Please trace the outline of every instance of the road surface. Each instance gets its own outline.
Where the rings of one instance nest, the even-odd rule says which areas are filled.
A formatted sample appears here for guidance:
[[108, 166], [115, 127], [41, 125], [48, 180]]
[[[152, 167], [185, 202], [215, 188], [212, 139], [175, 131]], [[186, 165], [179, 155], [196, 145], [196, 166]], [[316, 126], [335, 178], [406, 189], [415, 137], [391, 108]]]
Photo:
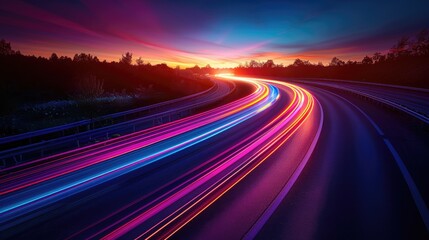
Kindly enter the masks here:
[[290, 84], [283, 81], [226, 76], [218, 78], [236, 81], [253, 89], [249, 94], [198, 114], [85, 148], [70, 151], [40, 160], [40, 164], [30, 164], [15, 171], [0, 172], [0, 231], [3, 238], [41, 238], [50, 239], [115, 238], [232, 239], [369, 239], [373, 238], [400, 239], [428, 239], [427, 205], [429, 197], [428, 176], [428, 126], [419, 119], [338, 89], [312, 82]]
[[[228, 98], [240, 96], [233, 82], [221, 81], [214, 80], [211, 88], [201, 92], [176, 99], [152, 105], [126, 111], [102, 116], [94, 120], [85, 120], [68, 124], [26, 133], [18, 135], [0, 138], [0, 168], [7, 168], [21, 164], [36, 159], [73, 149], [78, 148], [109, 139], [113, 136], [123, 135], [131, 133], [157, 125], [179, 119], [197, 112], [211, 108]], [[93, 125], [101, 125], [96, 128]], [[108, 126], [104, 125], [108, 122]]]

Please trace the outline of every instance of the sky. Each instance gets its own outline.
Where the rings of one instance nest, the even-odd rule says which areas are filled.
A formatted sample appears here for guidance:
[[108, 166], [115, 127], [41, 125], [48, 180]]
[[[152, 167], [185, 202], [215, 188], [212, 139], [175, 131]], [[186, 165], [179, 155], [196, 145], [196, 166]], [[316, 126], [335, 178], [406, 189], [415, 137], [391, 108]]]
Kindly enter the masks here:
[[52, 1], [38, 0], [31, 1], [11, 0], [0, 0], [0, 37], [11, 43], [14, 50], [20, 50], [23, 54], [49, 57], [53, 52], [71, 57], [76, 53], [89, 53], [97, 56], [101, 60], [118, 61], [123, 53], [132, 52], [134, 59], [141, 57], [145, 62], [158, 63], [166, 63], [171, 66], [202, 66], [209, 64], [213, 67], [232, 67], [253, 59], [261, 61], [272, 59], [276, 63], [290, 64], [297, 58], [318, 62], [328, 63], [335, 56], [345, 60], [360, 60], [366, 55], [387, 51], [400, 37], [414, 35], [421, 30], [429, 27], [429, 0], [423, 0], [359, 0], [300, 1], [276, 0], [253, 1], [249, 0], [203, 0], [197, 1], [183, 0], [123, 1], [115, 0]]

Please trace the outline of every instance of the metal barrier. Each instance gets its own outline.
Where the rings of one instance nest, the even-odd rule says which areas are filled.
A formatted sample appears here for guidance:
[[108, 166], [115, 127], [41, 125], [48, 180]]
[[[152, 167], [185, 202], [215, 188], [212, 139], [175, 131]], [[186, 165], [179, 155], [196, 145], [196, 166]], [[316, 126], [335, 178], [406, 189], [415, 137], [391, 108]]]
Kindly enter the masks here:
[[[27, 162], [31, 160], [40, 158], [65, 151], [90, 145], [94, 143], [104, 141], [108, 139], [142, 130], [147, 128], [176, 120], [190, 115], [196, 110], [207, 105], [215, 102], [223, 98], [235, 90], [235, 85], [223, 84], [214, 84], [213, 87], [203, 92], [185, 97], [175, 101], [168, 101], [163, 103], [119, 113], [107, 116], [123, 116], [130, 113], [134, 113], [144, 110], [152, 109], [152, 114], [111, 125], [56, 138], [29, 144], [6, 150], [0, 152], [0, 168], [6, 168], [12, 166], [18, 165], [23, 162]], [[101, 119], [110, 119], [105, 116]], [[69, 123], [67, 126], [73, 125]]]

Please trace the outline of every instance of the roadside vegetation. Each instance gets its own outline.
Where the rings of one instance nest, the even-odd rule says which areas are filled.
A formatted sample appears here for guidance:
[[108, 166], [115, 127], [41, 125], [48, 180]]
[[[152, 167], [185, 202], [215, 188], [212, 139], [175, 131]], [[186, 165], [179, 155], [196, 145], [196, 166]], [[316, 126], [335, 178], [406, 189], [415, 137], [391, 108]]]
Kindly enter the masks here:
[[252, 60], [233, 69], [235, 74], [248, 75], [257, 75], [304, 78], [327, 78], [351, 80], [401, 85], [425, 88], [429, 88], [429, 30], [423, 30], [414, 37], [404, 37], [397, 42], [390, 50], [385, 53], [376, 52], [371, 56], [366, 56], [360, 61], [342, 60], [337, 57], [333, 57], [332, 61], [326, 67], [321, 63], [312, 63], [306, 60], [296, 59], [293, 64], [286, 66], [279, 64], [275, 64], [273, 60], [268, 60], [265, 62], [260, 62]]
[[212, 83], [203, 75], [226, 71], [241, 75], [252, 75], [303, 78], [325, 78], [351, 80], [429, 88], [429, 30], [423, 30], [414, 37], [403, 37], [389, 50], [383, 53], [377, 52], [370, 56], [365, 56], [361, 61], [343, 60], [334, 56], [328, 66], [296, 58], [293, 64], [285, 66], [270, 60], [263, 62], [252, 60], [232, 69], [215, 69], [208, 65], [203, 67], [195, 66], [187, 69], [171, 68], [164, 64], [151, 65], [139, 57], [133, 62], [133, 53], [125, 52], [117, 62], [100, 61], [96, 56], [84, 53], [75, 54], [73, 58], [58, 55], [54, 53], [48, 58], [23, 55], [12, 48], [10, 43], [4, 40], [0, 40], [0, 137], [68, 123], [143, 106], [191, 94], [209, 88]]
[[171, 68], [164, 64], [153, 65], [146, 63], [140, 58], [136, 60], [136, 64], [132, 64], [132, 53], [126, 52], [118, 62], [99, 61], [98, 57], [84, 53], [77, 54], [72, 58], [65, 56], [58, 56], [54, 53], [48, 58], [22, 55], [19, 51], [15, 51], [7, 41], [0, 40], [0, 137], [44, 128], [95, 117], [161, 102], [195, 93], [210, 87], [212, 83], [191, 73]]

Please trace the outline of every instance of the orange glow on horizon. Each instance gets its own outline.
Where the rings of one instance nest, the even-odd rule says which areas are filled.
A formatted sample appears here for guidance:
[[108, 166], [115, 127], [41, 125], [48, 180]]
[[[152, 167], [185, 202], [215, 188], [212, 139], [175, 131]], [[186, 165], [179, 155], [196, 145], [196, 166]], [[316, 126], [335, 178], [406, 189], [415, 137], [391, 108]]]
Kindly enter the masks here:
[[[361, 60], [364, 56], [369, 54], [364, 52], [351, 54], [354, 49], [346, 48], [339, 48], [337, 49], [312, 51], [293, 54], [286, 54], [275, 52], [268, 52], [239, 56], [232, 56], [230, 53], [228, 57], [218, 56], [207, 56], [182, 52], [174, 50], [161, 50], [150, 49], [147, 51], [130, 51], [133, 55], [133, 62], [141, 56], [145, 63], [149, 63], [153, 65], [165, 63], [170, 67], [174, 68], [178, 66], [182, 69], [197, 66], [202, 67], [209, 65], [214, 68], [233, 68], [252, 60], [264, 62], [270, 59], [276, 64], [281, 64], [287, 66], [293, 63], [298, 58], [303, 60], [307, 60], [314, 64], [321, 62], [327, 66], [333, 57], [336, 56], [345, 61], [350, 60]], [[56, 44], [49, 43], [49, 45], [29, 43], [14, 44], [14, 49], [21, 51], [21, 54], [39, 56], [49, 58], [53, 52], [60, 56], [66, 56], [72, 58], [77, 53], [88, 53], [96, 57], [101, 61], [114, 62], [118, 62], [124, 52], [119, 51], [112, 47], [102, 49], [83, 47], [76, 51], [76, 46], [65, 45], [60, 43]], [[39, 45], [35, 50], [34, 44]]]

